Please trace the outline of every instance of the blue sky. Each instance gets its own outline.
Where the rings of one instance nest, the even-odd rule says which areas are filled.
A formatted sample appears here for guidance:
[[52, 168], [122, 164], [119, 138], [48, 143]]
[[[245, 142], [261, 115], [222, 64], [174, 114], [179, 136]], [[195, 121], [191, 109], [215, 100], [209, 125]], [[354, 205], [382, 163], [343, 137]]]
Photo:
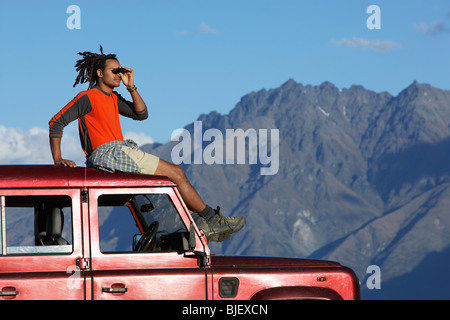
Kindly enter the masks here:
[[[2, 96], [0, 128], [2, 150], [7, 150], [0, 158], [0, 163], [23, 162], [46, 162], [50, 157], [46, 130], [49, 119], [80, 91], [87, 88], [86, 84], [72, 88], [76, 75], [74, 65], [80, 51], [98, 52], [100, 43], [106, 53], [116, 53], [121, 63], [135, 70], [135, 83], [149, 108], [150, 118], [142, 123], [122, 118], [122, 128], [126, 136], [143, 143], [149, 141], [168, 142], [174, 130], [192, 122], [201, 114], [216, 111], [226, 115], [244, 95], [257, 90], [276, 88], [291, 78], [305, 85], [318, 85], [327, 80], [340, 88], [348, 88], [355, 83], [376, 92], [387, 91], [395, 95], [416, 80], [443, 89], [450, 89], [450, 2], [446, 0], [185, 0], [143, 0], [111, 1], [44, 0], [40, 1], [0, 0], [0, 27], [2, 74], [0, 85]], [[81, 159], [75, 124], [65, 130], [67, 150], [65, 156]], [[365, 12], [370, 5], [377, 5], [381, 11], [381, 29], [368, 30], [366, 22], [371, 15]], [[66, 24], [71, 15], [66, 9], [72, 4], [80, 8], [80, 29], [69, 29]], [[118, 91], [128, 97], [122, 86]]]

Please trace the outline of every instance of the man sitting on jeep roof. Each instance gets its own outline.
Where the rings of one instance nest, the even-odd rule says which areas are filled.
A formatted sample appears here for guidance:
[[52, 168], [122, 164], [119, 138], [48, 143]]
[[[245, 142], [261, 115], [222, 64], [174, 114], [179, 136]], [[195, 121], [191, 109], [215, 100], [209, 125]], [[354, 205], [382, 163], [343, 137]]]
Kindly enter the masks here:
[[[49, 121], [50, 145], [53, 158], [55, 164], [72, 167], [77, 166], [73, 161], [61, 158], [61, 140], [64, 127], [78, 118], [80, 136], [82, 147], [87, 157], [86, 165], [112, 172], [116, 170], [121, 171], [167, 176], [175, 182], [183, 199], [190, 210], [199, 214], [195, 218], [197, 223], [202, 227], [209, 241], [224, 241], [233, 233], [239, 231], [245, 224], [245, 217], [223, 217], [219, 207], [215, 210], [205, 204], [188, 180], [182, 168], [143, 151], [131, 140], [124, 141], [119, 120], [119, 114], [136, 120], [145, 120], [148, 116], [147, 108], [134, 83], [134, 70], [121, 66], [115, 54], [103, 54], [103, 50], [100, 45], [100, 54], [88, 52], [79, 53], [83, 58], [77, 61], [76, 67], [79, 72], [75, 82], [74, 87], [79, 83], [89, 82], [89, 89], [81, 92]], [[132, 97], [132, 102], [127, 101], [113, 89], [119, 86], [122, 81]]]

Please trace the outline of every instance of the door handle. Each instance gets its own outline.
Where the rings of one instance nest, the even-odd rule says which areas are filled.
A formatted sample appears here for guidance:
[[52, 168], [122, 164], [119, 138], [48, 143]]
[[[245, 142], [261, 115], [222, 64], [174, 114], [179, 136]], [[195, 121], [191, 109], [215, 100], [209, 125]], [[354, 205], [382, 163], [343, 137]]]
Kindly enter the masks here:
[[3, 291], [0, 291], [0, 296], [17, 296], [19, 294], [19, 290], [18, 292], [15, 287], [6, 287], [1, 290]]
[[125, 293], [127, 292], [127, 288], [122, 284], [114, 284], [112, 287], [108, 288], [102, 288], [102, 292], [109, 293]]

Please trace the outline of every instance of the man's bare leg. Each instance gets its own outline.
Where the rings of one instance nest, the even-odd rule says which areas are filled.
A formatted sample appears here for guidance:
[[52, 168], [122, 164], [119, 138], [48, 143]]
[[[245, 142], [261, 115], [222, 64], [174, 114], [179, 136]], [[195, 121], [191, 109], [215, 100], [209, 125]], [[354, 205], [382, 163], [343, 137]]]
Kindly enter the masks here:
[[219, 207], [215, 210], [205, 204], [197, 192], [190, 183], [181, 167], [170, 163], [159, 158], [159, 162], [156, 170], [154, 174], [166, 176], [176, 183], [181, 196], [186, 204], [189, 210], [195, 211], [198, 215], [200, 220], [196, 220], [196, 225], [204, 231], [208, 241], [216, 241], [221, 242], [227, 239], [231, 234], [240, 230], [245, 224], [245, 217], [223, 217]]
[[160, 159], [156, 170], [154, 174], [157, 175], [167, 176], [178, 185], [178, 189], [181, 196], [190, 210], [197, 212], [203, 211], [206, 207], [206, 205], [201, 198], [197, 192], [190, 183], [185, 174], [183, 169], [179, 166], [170, 163], [161, 159]]

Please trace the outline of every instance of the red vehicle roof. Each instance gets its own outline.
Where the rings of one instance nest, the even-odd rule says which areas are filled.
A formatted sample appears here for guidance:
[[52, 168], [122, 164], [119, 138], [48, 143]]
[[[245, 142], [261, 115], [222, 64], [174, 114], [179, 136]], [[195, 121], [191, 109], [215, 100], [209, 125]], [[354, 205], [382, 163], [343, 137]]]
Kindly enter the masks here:
[[141, 186], [176, 186], [168, 177], [142, 174], [136, 174], [119, 172], [111, 173], [96, 169], [82, 167], [72, 168], [62, 166], [50, 165], [0, 165], [0, 189], [5, 188], [38, 188], [61, 187], [127, 187], [132, 186], [136, 187]]

